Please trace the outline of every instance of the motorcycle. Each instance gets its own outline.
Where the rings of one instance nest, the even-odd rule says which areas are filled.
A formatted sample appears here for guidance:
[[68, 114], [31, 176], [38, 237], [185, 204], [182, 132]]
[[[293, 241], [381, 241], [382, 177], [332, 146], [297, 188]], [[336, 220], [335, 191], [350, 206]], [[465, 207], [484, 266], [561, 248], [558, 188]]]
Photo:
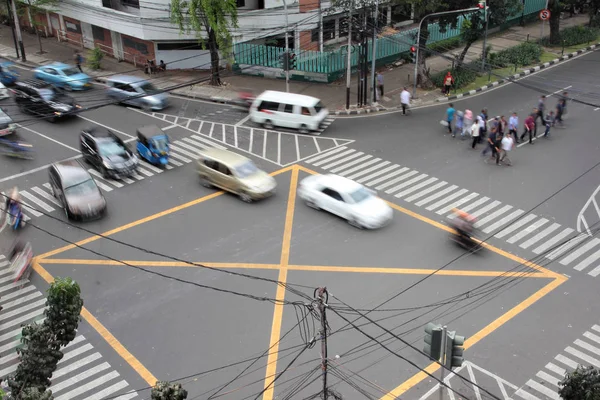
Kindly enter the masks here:
[[12, 202], [8, 208], [6, 217], [8, 226], [12, 228], [15, 232], [16, 230], [25, 226], [25, 222], [23, 216], [22, 209], [19, 203]]
[[454, 230], [450, 233], [450, 240], [465, 249], [473, 252], [477, 251], [481, 249], [481, 242], [477, 238], [477, 233], [475, 228], [471, 228], [470, 232], [465, 231], [456, 221], [451, 220], [449, 224]]
[[26, 159], [30, 160], [34, 158], [35, 154], [32, 145], [22, 140], [16, 140], [16, 141], [0, 138], [0, 154], [10, 157]]

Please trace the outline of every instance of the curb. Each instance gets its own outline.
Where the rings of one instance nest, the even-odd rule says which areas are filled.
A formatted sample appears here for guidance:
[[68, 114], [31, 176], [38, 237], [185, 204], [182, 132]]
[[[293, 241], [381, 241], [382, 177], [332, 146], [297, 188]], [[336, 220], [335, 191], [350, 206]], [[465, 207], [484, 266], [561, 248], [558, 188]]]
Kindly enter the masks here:
[[544, 69], [557, 64], [594, 49], [600, 46], [600, 42], [587, 47], [565, 55], [540, 65], [528, 69], [520, 73], [512, 75], [506, 78], [495, 81], [476, 89], [456, 95], [445, 97], [441, 97], [436, 100], [438, 102], [445, 102], [460, 99], [484, 91], [502, 84], [511, 82], [514, 80]]

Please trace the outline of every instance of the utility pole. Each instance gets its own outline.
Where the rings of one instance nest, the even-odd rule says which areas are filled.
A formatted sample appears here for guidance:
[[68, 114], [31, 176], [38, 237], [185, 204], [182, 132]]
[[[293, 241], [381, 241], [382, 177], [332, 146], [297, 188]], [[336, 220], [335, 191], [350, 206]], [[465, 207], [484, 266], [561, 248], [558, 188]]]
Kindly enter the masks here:
[[18, 45], [16, 37], [14, 21], [13, 23], [10, 13], [11, 6], [11, 2], [12, 1], [8, 0], [6, 1], [7, 5], [7, 15], [8, 19], [11, 29], [17, 58], [20, 58], [20, 54]]
[[376, 63], [376, 43], [377, 39], [378, 19], [378, 12], [379, 0], [376, 0], [376, 3], [374, 13], [374, 25], [373, 30], [372, 49], [371, 72], [371, 78], [372, 86], [371, 84], [372, 95], [372, 103], [377, 103], [377, 94], [376, 75], [375, 71]]
[[[285, 51], [289, 58], [289, 50], [288, 31], [288, 17], [287, 0], [283, 0], [285, 17]], [[286, 68], [285, 72], [286, 84], [286, 92], [290, 93], [289, 92], [289, 68]]]
[[484, 36], [483, 42], [482, 57], [482, 64], [481, 68], [483, 72], [485, 70], [487, 47], [488, 24], [488, 17], [487, 12], [488, 8], [487, 5], [487, 1], [484, 1], [484, 17], [485, 21]]
[[324, 51], [323, 44], [324, 40], [323, 39], [323, 16], [322, 11], [321, 0], [319, 0], [318, 3], [318, 9], [319, 29], [319, 51], [322, 52]]
[[328, 370], [327, 341], [327, 328], [326, 311], [328, 300], [328, 293], [326, 287], [322, 287], [315, 290], [315, 293], [317, 298], [319, 310], [321, 318], [321, 329], [320, 333], [321, 339], [321, 354], [322, 362], [323, 384], [322, 400], [327, 400], [329, 396], [328, 395], [327, 376]]
[[446, 359], [447, 335], [447, 325], [443, 325], [442, 336], [441, 354], [440, 363], [442, 364], [441, 373], [441, 380], [440, 385], [439, 400], [443, 400], [444, 394], [444, 385], [443, 385], [445, 377], [446, 368], [445, 367], [446, 363]]
[[364, 33], [363, 38], [363, 78], [362, 82], [363, 88], [362, 87], [363, 98], [362, 103], [365, 107], [368, 103], [368, 70], [369, 72], [368, 63], [368, 17], [367, 10], [365, 7], [364, 12], [364, 25], [363, 29]]
[[[543, 21], [542, 19], [541, 24], [541, 34], [540, 36], [543, 40], [544, 34], [545, 21]], [[549, 5], [549, 0], [546, 0], [545, 10], [547, 10]]]
[[11, 6], [13, 13], [14, 25], [20, 52], [21, 52], [21, 58], [23, 62], [24, 62], [28, 61], [26, 59], [23, 42], [20, 28], [15, 0], [11, 0]]
[[351, 72], [352, 38], [352, 25], [353, 21], [352, 17], [354, 0], [351, 0], [348, 18], [348, 34], [347, 57], [347, 61], [346, 84], [346, 109], [350, 109], [350, 92], [351, 76]]

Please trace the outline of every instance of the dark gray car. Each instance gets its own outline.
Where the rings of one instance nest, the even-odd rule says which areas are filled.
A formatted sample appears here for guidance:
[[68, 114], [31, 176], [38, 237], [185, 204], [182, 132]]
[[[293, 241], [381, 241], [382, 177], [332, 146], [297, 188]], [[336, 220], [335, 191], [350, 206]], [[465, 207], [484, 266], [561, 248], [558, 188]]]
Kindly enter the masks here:
[[71, 219], [86, 220], [100, 218], [105, 214], [107, 205], [105, 198], [88, 171], [76, 160], [57, 162], [49, 167], [49, 177], [52, 195], [60, 201], [64, 209], [67, 218]]

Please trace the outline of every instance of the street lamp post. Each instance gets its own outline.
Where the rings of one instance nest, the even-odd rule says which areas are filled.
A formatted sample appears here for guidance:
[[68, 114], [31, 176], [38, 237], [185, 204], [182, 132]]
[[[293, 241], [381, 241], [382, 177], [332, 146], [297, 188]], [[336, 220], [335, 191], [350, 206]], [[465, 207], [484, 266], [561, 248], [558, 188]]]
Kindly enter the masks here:
[[[288, 18], [287, 1], [283, 0], [285, 17], [285, 53], [286, 51], [288, 58], [289, 56], [289, 51], [288, 30]], [[286, 88], [286, 92], [289, 92], [289, 68], [285, 68]]]
[[484, 18], [485, 22], [484, 35], [483, 43], [482, 56], [482, 70], [486, 69], [485, 68], [486, 59], [487, 47], [488, 23], [487, 6], [487, 2], [484, 1], [483, 5], [484, 7]]
[[477, 7], [472, 8], [457, 10], [441, 12], [429, 14], [423, 17], [420, 22], [418, 27], [417, 36], [417, 42], [415, 54], [414, 82], [413, 89], [413, 98], [417, 97], [416, 96], [416, 92], [418, 72], [419, 58], [420, 52], [420, 48], [419, 44], [421, 35], [421, 29], [423, 22], [427, 19], [431, 17], [453, 14], [460, 13], [475, 11], [477, 11], [480, 9]]

